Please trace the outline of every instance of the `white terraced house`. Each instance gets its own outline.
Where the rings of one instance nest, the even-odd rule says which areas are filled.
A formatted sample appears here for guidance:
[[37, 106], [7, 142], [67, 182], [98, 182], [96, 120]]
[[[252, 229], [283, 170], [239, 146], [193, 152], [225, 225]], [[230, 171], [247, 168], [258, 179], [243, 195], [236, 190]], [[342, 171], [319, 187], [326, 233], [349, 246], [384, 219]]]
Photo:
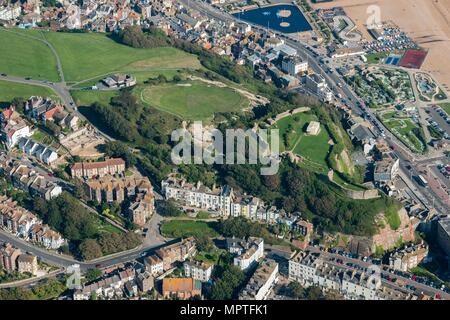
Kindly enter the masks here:
[[230, 216], [230, 204], [232, 200], [232, 189], [228, 185], [218, 188], [214, 187], [211, 189], [205, 186], [200, 181], [195, 184], [186, 182], [185, 179], [179, 178], [172, 174], [168, 179], [162, 181], [161, 185], [163, 194], [165, 195], [166, 199], [173, 199], [179, 201], [186, 206], [219, 212], [221, 215]]

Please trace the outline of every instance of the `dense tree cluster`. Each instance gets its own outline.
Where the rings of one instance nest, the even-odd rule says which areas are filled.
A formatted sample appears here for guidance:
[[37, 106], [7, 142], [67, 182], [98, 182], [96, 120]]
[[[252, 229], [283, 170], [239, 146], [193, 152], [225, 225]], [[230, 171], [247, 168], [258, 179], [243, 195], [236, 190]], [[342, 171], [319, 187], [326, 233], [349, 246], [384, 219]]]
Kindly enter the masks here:
[[[377, 230], [374, 220], [375, 216], [386, 209], [397, 205], [396, 200], [384, 196], [376, 200], [366, 201], [353, 200], [346, 197], [327, 182], [326, 178], [303, 169], [284, 160], [276, 177], [271, 179], [280, 180], [280, 187], [277, 191], [273, 191], [266, 186], [267, 182], [259, 173], [259, 167], [255, 165], [221, 166], [217, 167], [223, 180], [235, 188], [245, 190], [266, 200], [271, 201], [289, 212], [300, 211], [304, 217], [311, 219], [320, 229], [331, 232], [341, 232], [349, 234], [366, 235], [373, 235]], [[236, 236], [240, 236], [246, 230], [233, 229]], [[234, 227], [234, 223], [229, 221], [230, 227]], [[247, 226], [251, 231], [251, 226]]]
[[150, 48], [163, 47], [169, 45], [168, 39], [163, 32], [156, 28], [152, 27], [145, 32], [138, 26], [127, 26], [118, 33], [115, 37], [117, 41], [135, 48]]
[[229, 300], [237, 297], [237, 295], [243, 286], [245, 282], [245, 275], [243, 271], [236, 266], [230, 264], [223, 266], [217, 266], [214, 271], [213, 279], [215, 280], [210, 292], [210, 299], [217, 300]]
[[56, 298], [62, 294], [66, 289], [66, 285], [54, 279], [49, 279], [44, 282], [46, 283], [36, 285], [28, 289], [21, 287], [6, 289], [0, 289], [0, 300], [47, 300]]
[[164, 216], [173, 217], [181, 216], [183, 213], [179, 208], [179, 206], [174, 200], [170, 199], [166, 201], [161, 201], [157, 203], [158, 209], [158, 213]]

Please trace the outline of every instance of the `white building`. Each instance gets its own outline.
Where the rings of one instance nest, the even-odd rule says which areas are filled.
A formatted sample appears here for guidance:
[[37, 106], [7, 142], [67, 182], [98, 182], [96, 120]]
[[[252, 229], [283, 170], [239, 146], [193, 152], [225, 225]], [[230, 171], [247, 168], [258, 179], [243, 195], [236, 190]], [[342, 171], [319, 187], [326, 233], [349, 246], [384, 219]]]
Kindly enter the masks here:
[[258, 267], [243, 290], [239, 296], [239, 300], [266, 300], [273, 286], [277, 282], [278, 278], [278, 269], [279, 271], [278, 263], [271, 259], [264, 259]]
[[188, 183], [183, 179], [177, 178], [174, 176], [170, 176], [169, 178], [161, 182], [162, 190], [163, 193], [167, 199], [173, 199], [182, 202], [183, 205], [190, 207], [199, 208], [205, 210], [216, 211], [223, 215], [228, 216], [230, 215], [230, 207], [232, 196], [232, 188], [226, 185], [225, 187], [211, 189], [205, 186], [200, 182], [195, 183], [197, 184]]
[[17, 6], [9, 6], [2, 8], [0, 8], [0, 20], [3, 20], [8, 21], [13, 20], [19, 17], [21, 13], [21, 8], [18, 4]]
[[233, 217], [243, 216], [247, 218], [251, 219], [251, 217], [256, 217], [259, 206], [262, 205], [262, 201], [258, 198], [251, 196], [234, 196], [231, 204], [230, 211], [230, 215]]
[[346, 299], [357, 300], [375, 300], [386, 299], [388, 294], [381, 286], [381, 279], [376, 277], [372, 277], [368, 274], [341, 266], [335, 265], [327, 261], [327, 259], [319, 254], [312, 254], [301, 251], [289, 260], [289, 280], [299, 282], [303, 287], [315, 286], [319, 286], [324, 292], [332, 290], [340, 292]]
[[230, 253], [236, 253], [237, 255], [234, 259], [233, 263], [237, 266], [242, 270], [247, 270], [263, 257], [264, 253], [264, 240], [261, 238], [250, 237], [248, 240], [243, 240], [231, 238], [227, 239], [227, 246]]
[[55, 151], [44, 145], [36, 142], [28, 138], [22, 138], [18, 143], [18, 148], [28, 155], [33, 156], [40, 161], [48, 165], [52, 164], [54, 162], [58, 159], [58, 155]]
[[300, 73], [304, 73], [304, 72], [308, 71], [308, 62], [306, 61], [302, 61], [299, 57], [295, 57], [289, 56], [282, 60], [282, 70], [287, 73], [293, 76], [294, 76]]
[[157, 256], [155, 255], [151, 255], [153, 256], [146, 257], [144, 261], [146, 268], [147, 271], [151, 273], [152, 276], [159, 275], [163, 273], [164, 271], [164, 267], [163, 260]]
[[5, 142], [8, 149], [15, 147], [21, 138], [30, 137], [32, 134], [28, 125], [21, 119], [17, 120], [11, 120], [2, 126], [1, 132]]
[[311, 121], [308, 125], [306, 131], [306, 132], [308, 135], [312, 135], [317, 136], [320, 132], [321, 128], [320, 127], [320, 123], [316, 121]]
[[190, 277], [193, 278], [202, 282], [206, 282], [210, 279], [212, 272], [213, 268], [212, 264], [198, 262], [196, 261], [186, 261], [184, 264], [184, 269], [186, 277]]

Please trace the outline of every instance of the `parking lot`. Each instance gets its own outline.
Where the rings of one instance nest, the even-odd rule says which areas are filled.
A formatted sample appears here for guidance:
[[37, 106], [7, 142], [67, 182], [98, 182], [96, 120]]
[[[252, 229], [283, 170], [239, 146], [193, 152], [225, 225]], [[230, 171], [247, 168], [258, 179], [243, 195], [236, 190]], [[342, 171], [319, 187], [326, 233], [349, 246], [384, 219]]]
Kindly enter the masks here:
[[436, 106], [433, 106], [426, 109], [430, 112], [429, 113], [431, 119], [429, 120], [430, 124], [431, 125], [435, 127], [443, 134], [445, 138], [449, 139], [450, 137], [450, 117], [440, 108]]

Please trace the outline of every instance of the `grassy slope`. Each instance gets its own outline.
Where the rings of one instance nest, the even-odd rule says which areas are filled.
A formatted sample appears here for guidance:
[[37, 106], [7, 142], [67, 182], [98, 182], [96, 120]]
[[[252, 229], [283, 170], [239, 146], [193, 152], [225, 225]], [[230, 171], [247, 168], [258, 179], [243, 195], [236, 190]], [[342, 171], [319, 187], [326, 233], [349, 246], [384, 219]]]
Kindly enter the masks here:
[[138, 49], [133, 48], [117, 43], [104, 34], [91, 33], [87, 34], [46, 32], [45, 36], [48, 41], [52, 43], [59, 55], [62, 62], [66, 80], [70, 82], [85, 80], [117, 71], [137, 71], [159, 69], [198, 68], [199, 64], [196, 57], [185, 53], [179, 50], [172, 48]]
[[8, 105], [11, 100], [16, 97], [28, 98], [33, 95], [49, 96], [57, 99], [57, 94], [52, 90], [48, 88], [44, 87], [17, 83], [5, 81], [0, 81], [0, 106]]
[[[21, 77], [31, 77], [35, 79], [44, 79], [52, 81], [59, 81], [59, 77], [57, 71], [56, 61], [51, 51], [44, 43], [37, 40], [31, 39], [21, 35], [12, 33], [0, 28], [0, 42], [2, 45], [0, 52], [0, 72]], [[32, 35], [38, 36], [35, 31]], [[25, 32], [19, 32], [25, 34]]]
[[[281, 151], [294, 149], [294, 153], [298, 154], [304, 157], [322, 167], [327, 167], [326, 158], [330, 148], [329, 141], [330, 137], [327, 131], [323, 125], [321, 125], [321, 130], [318, 136], [305, 136], [304, 130], [310, 121], [317, 120], [315, 116], [310, 114], [302, 113], [284, 118], [277, 122], [276, 127], [280, 130], [279, 134], [281, 140], [288, 127], [291, 123], [295, 132], [295, 137], [290, 139], [291, 142], [289, 146], [280, 145]], [[295, 121], [295, 118], [299, 118], [299, 121]]]

